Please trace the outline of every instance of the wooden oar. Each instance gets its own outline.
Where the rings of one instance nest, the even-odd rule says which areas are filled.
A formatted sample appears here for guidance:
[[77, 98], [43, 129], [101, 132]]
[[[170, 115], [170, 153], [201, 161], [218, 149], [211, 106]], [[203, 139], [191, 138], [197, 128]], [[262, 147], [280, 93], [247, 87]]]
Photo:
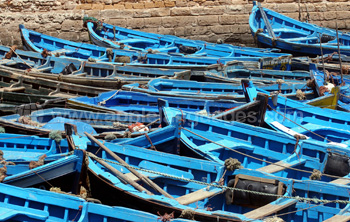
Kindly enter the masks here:
[[127, 183], [128, 183], [136, 189], [142, 192], [143, 191], [150, 195], [153, 195], [153, 193], [148, 190], [126, 176], [122, 173], [113, 167], [109, 164], [102, 160], [98, 159], [98, 157], [91, 153], [89, 153], [89, 156], [96, 160], [98, 162], [109, 170], [110, 170], [112, 174], [113, 174], [119, 178], [120, 178]]
[[154, 189], [166, 197], [174, 199], [173, 197], [161, 188], [151, 180], [147, 177], [144, 176], [135, 170], [131, 168], [129, 164], [128, 164], [122, 159], [117, 155], [105, 146], [99, 141], [91, 135], [89, 133], [85, 132], [85, 135], [91, 140], [101, 147], [103, 149], [111, 156], [120, 163], [124, 165], [127, 169], [142, 181], [146, 183]]

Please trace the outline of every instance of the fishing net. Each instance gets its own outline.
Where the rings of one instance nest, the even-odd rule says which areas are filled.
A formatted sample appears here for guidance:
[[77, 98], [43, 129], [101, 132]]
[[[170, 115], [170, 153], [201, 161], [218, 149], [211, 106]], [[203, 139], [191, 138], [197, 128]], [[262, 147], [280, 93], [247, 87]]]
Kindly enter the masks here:
[[84, 17], [83, 20], [83, 27], [87, 27], [87, 23], [90, 22], [94, 24], [95, 30], [96, 31], [101, 31], [103, 27], [102, 22], [97, 19], [93, 17]]

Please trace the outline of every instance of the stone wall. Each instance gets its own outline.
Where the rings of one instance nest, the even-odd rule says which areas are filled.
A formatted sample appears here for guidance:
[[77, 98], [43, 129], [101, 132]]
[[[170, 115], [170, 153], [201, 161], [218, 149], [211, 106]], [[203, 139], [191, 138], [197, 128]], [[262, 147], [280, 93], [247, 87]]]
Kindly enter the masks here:
[[[107, 23], [129, 28], [155, 33], [177, 35], [177, 36], [214, 42], [218, 39], [222, 39], [227, 43], [242, 43], [248, 45], [253, 45], [253, 39], [250, 33], [248, 22], [249, 13], [253, 4], [247, 0], [167, 0], [163, 1], [155, 0], [76, 0], [72, 1], [56, 0], [0, 0], [0, 44], [9, 46], [14, 44], [21, 45], [18, 29], [18, 24], [23, 24], [28, 28], [50, 35], [75, 41], [88, 41], [88, 35], [82, 24], [82, 18], [86, 15], [95, 17]], [[350, 30], [350, 2], [346, 0], [302, 0], [299, 8], [298, 1], [286, 0], [264, 0], [263, 6], [297, 19], [300, 11], [301, 21], [307, 19], [313, 23], [334, 29], [337, 21], [339, 29], [345, 31]]]

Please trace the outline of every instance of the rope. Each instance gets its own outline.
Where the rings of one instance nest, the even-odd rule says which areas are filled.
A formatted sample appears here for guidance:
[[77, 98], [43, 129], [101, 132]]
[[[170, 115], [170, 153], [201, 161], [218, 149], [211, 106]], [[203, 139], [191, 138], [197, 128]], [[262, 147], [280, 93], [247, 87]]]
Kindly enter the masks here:
[[29, 65], [29, 64], [24, 61], [26, 60], [24, 60], [16, 53], [14, 49], [13, 50], [11, 46], [10, 51], [11, 49], [13, 53], [15, 53], [18, 58], [25, 64], [30, 67], [31, 70], [33, 67]]
[[113, 95], [106, 99], [101, 102], [98, 103], [98, 105], [103, 105], [109, 100], [119, 93], [120, 90], [117, 90]]
[[148, 127], [158, 122], [159, 120], [160, 122], [160, 118], [157, 119], [150, 123], [145, 126], [146, 127]]
[[325, 199], [311, 198], [295, 196], [286, 196], [275, 194], [264, 193], [255, 191], [242, 189], [233, 187], [230, 187], [213, 183], [209, 183], [180, 177], [175, 176], [155, 171], [144, 169], [141, 168], [123, 164], [113, 161], [94, 156], [89, 154], [89, 152], [88, 151], [87, 155], [92, 158], [98, 160], [100, 160], [125, 167], [128, 167], [137, 170], [149, 173], [151, 173], [177, 180], [199, 184], [201, 185], [213, 187], [227, 190], [243, 192], [259, 195], [270, 196], [278, 198], [290, 199], [294, 199], [300, 201], [307, 201], [317, 203], [333, 203], [350, 204], [350, 200], [329, 200]]
[[157, 151], [156, 147], [154, 146], [150, 137], [149, 137], [147, 133], [145, 133], [145, 136], [150, 143], [151, 146], [150, 147], [152, 150], [156, 150]]
[[52, 187], [54, 186], [51, 184], [46, 180], [44, 179], [46, 178], [44, 178], [38, 174], [35, 170], [32, 170], [37, 176], [41, 178], [41, 179]]
[[[252, 156], [230, 148], [221, 144], [217, 143], [216, 142], [204, 137], [189, 130], [182, 127], [181, 129], [183, 129], [191, 133], [208, 141], [217, 145], [222, 146], [222, 147], [230, 150], [244, 156], [261, 161], [261, 162], [265, 162], [269, 164], [271, 164], [284, 168], [297, 171], [308, 173], [312, 174], [313, 172], [306, 170], [299, 169], [291, 167], [285, 166], [269, 161], [261, 159], [257, 157]], [[350, 178], [339, 177], [337, 176], [326, 174], [322, 174], [325, 176], [332, 177], [330, 178], [343, 179], [350, 180]]]

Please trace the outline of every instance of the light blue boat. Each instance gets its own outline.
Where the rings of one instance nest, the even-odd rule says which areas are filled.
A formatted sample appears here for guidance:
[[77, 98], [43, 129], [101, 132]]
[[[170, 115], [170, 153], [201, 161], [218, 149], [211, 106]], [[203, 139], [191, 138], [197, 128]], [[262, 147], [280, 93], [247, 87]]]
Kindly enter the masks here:
[[164, 76], [182, 78], [189, 78], [190, 72], [183, 69], [152, 68], [129, 66], [122, 66], [114, 64], [88, 62], [84, 60], [65, 57], [58, 57], [49, 55], [44, 57], [42, 54], [36, 52], [26, 51], [16, 49], [15, 52], [11, 58], [5, 58], [6, 54], [12, 50], [8, 47], [4, 46], [0, 46], [0, 56], [1, 60], [0, 64], [3, 69], [37, 77], [84, 85], [88, 86], [103, 87], [95, 90], [102, 90], [115, 89], [123, 83], [132, 82], [146, 82], [153, 78]]
[[[346, 186], [314, 181], [293, 180], [279, 177], [275, 177], [270, 174], [247, 169], [237, 169], [233, 171], [226, 171], [223, 165], [214, 162], [173, 155], [158, 151], [143, 149], [129, 145], [117, 145], [109, 143], [104, 143], [111, 151], [119, 156], [130, 165], [149, 178], [174, 198], [166, 197], [156, 192], [149, 186], [143, 183], [145, 188], [154, 193], [153, 195], [138, 191], [129, 185], [124, 184], [116, 177], [111, 175], [112, 171], [108, 170], [99, 163], [96, 158], [92, 158], [89, 165], [91, 182], [93, 181], [92, 188], [99, 188], [95, 194], [102, 198], [101, 201], [110, 204], [118, 202], [117, 197], [127, 200], [126, 204], [131, 204], [142, 207], [148, 211], [156, 208], [166, 212], [173, 211], [175, 215], [179, 215], [184, 209], [191, 209], [195, 211], [194, 218], [200, 221], [243, 220], [260, 221], [273, 214], [279, 212], [282, 218], [288, 221], [299, 221], [311, 219], [322, 220], [347, 212], [347, 205], [328, 205], [327, 209], [319, 208], [315, 209], [317, 214], [302, 213], [301, 210], [306, 208], [305, 202], [294, 199], [289, 199], [290, 196], [309, 197], [336, 200], [349, 200], [349, 194]], [[96, 154], [109, 163], [112, 167], [139, 182], [125, 167], [115, 163], [116, 161], [102, 149]], [[226, 192], [214, 184], [221, 182], [226, 186], [234, 186], [246, 190], [248, 186], [255, 191], [267, 193], [271, 195], [266, 196], [245, 194], [244, 192], [234, 191], [234, 199], [230, 190], [226, 187]], [[94, 153], [101, 148], [95, 143], [87, 146], [87, 150]], [[284, 212], [293, 212], [297, 213], [283, 215]], [[313, 203], [307, 203], [308, 206], [318, 206]], [[277, 198], [270, 194], [281, 194]], [[246, 207], [247, 202], [254, 209]], [[260, 181], [269, 181], [264, 184]], [[265, 189], [259, 189], [261, 185]], [[152, 203], [152, 207], [147, 206]]]
[[[260, 46], [265, 47], [273, 47], [278, 48], [286, 52], [290, 52], [294, 55], [300, 55], [300, 54], [312, 56], [330, 54], [338, 51], [338, 48], [336, 31], [331, 29], [322, 27], [312, 24], [299, 21], [278, 13], [269, 9], [261, 7], [260, 3], [256, 4], [255, 0], [249, 19], [249, 23], [252, 34]], [[340, 53], [344, 55], [350, 55], [350, 35], [347, 33], [339, 31], [339, 37]], [[322, 53], [321, 54], [321, 48], [322, 46]]]
[[[232, 58], [237, 61], [241, 57], [272, 57], [289, 56], [285, 54], [270, 52], [274, 49], [263, 49], [247, 47], [235, 46], [227, 44], [215, 44], [203, 41], [193, 40], [181, 38], [175, 36], [150, 33], [128, 29], [103, 23], [97, 30], [96, 27], [100, 25], [95, 22], [87, 21], [86, 24], [92, 43], [99, 46], [119, 49], [136, 50], [145, 52], [160, 53], [190, 57], [194, 57], [203, 58], [207, 57], [228, 58]], [[271, 64], [269, 65], [274, 69], [282, 69], [280, 67], [289, 63]]]
[[173, 56], [165, 54], [153, 54], [145, 52], [140, 52], [129, 50], [108, 49], [103, 47], [82, 43], [73, 42], [49, 36], [27, 29], [22, 25], [20, 25], [20, 29], [23, 43], [25, 49], [42, 53], [44, 49], [54, 54], [61, 53], [68, 57], [83, 59], [93, 61], [117, 64], [121, 65], [125, 63], [127, 65], [147, 67], [169, 68], [192, 69], [205, 68], [211, 65], [228, 65], [233, 61], [237, 60], [252, 63], [254, 68], [258, 63], [259, 68], [267, 68], [271, 66], [275, 63], [279, 64], [284, 67], [282, 68], [288, 70], [290, 63], [290, 56], [280, 56], [278, 53], [277, 57], [265, 57], [267, 58], [246, 56], [222, 58], [214, 57], [199, 57]]
[[79, 108], [113, 112], [120, 113], [130, 113], [140, 115], [158, 114], [158, 97], [169, 101], [170, 106], [180, 108], [184, 110], [195, 112], [204, 111], [209, 114], [212, 114], [217, 111], [222, 111], [245, 104], [245, 102], [238, 102], [234, 100], [212, 100], [194, 99], [190, 101], [186, 98], [181, 97], [159, 96], [136, 92], [122, 91], [112, 91], [110, 92], [102, 93], [97, 97], [81, 97], [73, 98], [68, 100], [68, 106], [74, 108]]
[[[4, 154], [5, 158], [9, 152], [11, 156], [15, 156], [14, 159], [10, 159], [6, 158], [6, 163], [0, 165], [2, 167], [6, 166], [6, 176], [3, 180], [2, 183], [13, 185], [19, 187], [39, 187], [43, 189], [47, 189], [51, 186], [62, 187], [60, 189], [75, 193], [78, 185], [84, 159], [84, 154], [81, 149], [74, 151], [74, 154], [67, 157], [63, 154], [46, 157], [45, 155], [38, 158], [25, 158], [28, 160], [20, 160], [22, 152], [16, 152], [14, 148], [8, 148], [0, 148]], [[32, 162], [34, 161], [42, 161], [43, 165]], [[5, 164], [10, 162], [16, 165], [7, 164]], [[13, 136], [15, 134], [8, 134], [9, 136]], [[65, 182], [70, 180], [70, 183]]]
[[[127, 208], [115, 206], [109, 206], [88, 202], [82, 198], [75, 196], [47, 191], [35, 188], [21, 188], [5, 184], [0, 184], [0, 196], [5, 197], [0, 200], [0, 221], [26, 221], [31, 222], [46, 221], [69, 222], [67, 221], [88, 222], [101, 222], [105, 221], [128, 222], [140, 221], [147, 222], [154, 222], [158, 220], [159, 216], [144, 212]], [[174, 219], [171, 221], [182, 222], [189, 221], [184, 219]]]
[[[350, 139], [349, 126], [350, 113], [338, 110], [324, 109], [306, 104], [298, 101], [292, 100], [280, 95], [277, 95], [269, 98], [268, 103], [271, 108], [266, 111], [265, 122], [271, 127], [276, 130], [285, 132], [293, 136], [297, 134], [302, 134], [313, 139], [326, 142], [346, 143], [346, 141]], [[253, 99], [257, 94], [259, 92], [267, 94], [268, 92], [261, 89], [255, 88], [251, 82], [243, 84], [245, 91], [246, 89], [248, 101], [253, 101]]]
[[[173, 108], [163, 108], [163, 117], [162, 124], [169, 124], [174, 120], [166, 131], [164, 127], [164, 136], [160, 135], [161, 131], [152, 132], [148, 135], [156, 150], [169, 152], [170, 146], [156, 146], [169, 133], [170, 129], [175, 127], [181, 132], [181, 146], [172, 149], [183, 155], [199, 158], [203, 158], [224, 164], [226, 159], [231, 157], [236, 159], [240, 162], [242, 167], [249, 169], [255, 169], [262, 172], [272, 173], [277, 176], [306, 181], [309, 177], [314, 168], [325, 174], [320, 180], [326, 182], [334, 181], [338, 177], [345, 179], [346, 184], [350, 183], [350, 167], [346, 161], [350, 159], [350, 153], [347, 145], [333, 143], [327, 144], [319, 142], [302, 139], [297, 139], [285, 134], [260, 127], [251, 126], [240, 122], [228, 122], [224, 120], [220, 120], [191, 113], [183, 112]], [[144, 136], [139, 137], [119, 144], [128, 144], [139, 146], [143, 141], [143, 144], [149, 144]], [[341, 163], [342, 157], [344, 160], [344, 166], [336, 165]], [[342, 174], [338, 168], [342, 168]], [[178, 129], [178, 124], [182, 127]], [[175, 135], [180, 134], [175, 131]]]

